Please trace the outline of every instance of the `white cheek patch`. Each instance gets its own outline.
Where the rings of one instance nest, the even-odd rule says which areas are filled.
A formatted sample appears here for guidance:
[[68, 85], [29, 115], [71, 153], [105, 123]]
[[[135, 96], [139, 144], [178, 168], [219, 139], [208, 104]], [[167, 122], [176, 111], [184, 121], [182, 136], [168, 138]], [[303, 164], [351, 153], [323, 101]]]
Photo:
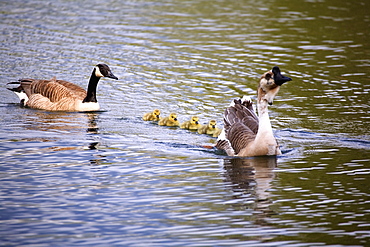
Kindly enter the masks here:
[[27, 105], [26, 104], [29, 99], [27, 95], [25, 94], [27, 93], [21, 92], [14, 92], [19, 98], [22, 103], [23, 100], [23, 105]]
[[98, 77], [104, 77], [104, 76], [101, 72], [98, 66], [96, 66], [95, 69], [95, 75]]

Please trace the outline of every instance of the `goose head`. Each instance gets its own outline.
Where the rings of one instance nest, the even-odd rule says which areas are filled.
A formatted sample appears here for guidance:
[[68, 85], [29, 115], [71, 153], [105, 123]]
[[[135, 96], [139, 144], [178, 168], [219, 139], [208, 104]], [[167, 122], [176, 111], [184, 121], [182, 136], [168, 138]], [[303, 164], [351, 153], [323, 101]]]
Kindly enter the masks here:
[[267, 72], [262, 75], [259, 83], [258, 90], [258, 100], [261, 104], [264, 100], [265, 101], [270, 105], [272, 105], [274, 97], [275, 97], [279, 90], [281, 85], [286, 82], [292, 80], [292, 79], [281, 74], [279, 67], [275, 66], [272, 70]]
[[106, 77], [118, 80], [118, 78], [113, 74], [108, 65], [104, 64], [97, 64], [94, 69], [94, 73], [96, 77], [100, 78], [102, 77]]
[[280, 86], [284, 83], [288, 81], [291, 81], [292, 79], [288, 77], [281, 74], [280, 69], [278, 66], [274, 66], [272, 70], [273, 76], [274, 81], [276, 85]]

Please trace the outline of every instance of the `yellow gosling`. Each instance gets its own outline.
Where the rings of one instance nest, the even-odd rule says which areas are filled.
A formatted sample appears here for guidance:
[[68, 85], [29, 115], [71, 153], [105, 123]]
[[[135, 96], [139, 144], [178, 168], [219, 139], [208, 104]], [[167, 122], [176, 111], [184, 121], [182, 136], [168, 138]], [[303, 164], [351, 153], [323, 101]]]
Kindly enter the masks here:
[[198, 133], [200, 134], [204, 134], [211, 135], [214, 137], [216, 137], [221, 133], [221, 129], [220, 129], [216, 127], [217, 125], [216, 120], [210, 120], [208, 124], [207, 125], [203, 125], [202, 127], [198, 129]]
[[199, 118], [196, 116], [192, 116], [190, 120], [185, 122], [181, 124], [180, 128], [181, 128], [192, 130], [196, 130], [200, 128], [203, 125], [199, 124]]
[[161, 118], [158, 123], [159, 125], [163, 126], [176, 127], [180, 126], [180, 124], [178, 120], [177, 119], [177, 115], [176, 113], [172, 113], [167, 117]]
[[159, 109], [155, 109], [153, 112], [145, 113], [143, 117], [141, 118], [145, 121], [159, 121], [160, 117], [160, 111]]

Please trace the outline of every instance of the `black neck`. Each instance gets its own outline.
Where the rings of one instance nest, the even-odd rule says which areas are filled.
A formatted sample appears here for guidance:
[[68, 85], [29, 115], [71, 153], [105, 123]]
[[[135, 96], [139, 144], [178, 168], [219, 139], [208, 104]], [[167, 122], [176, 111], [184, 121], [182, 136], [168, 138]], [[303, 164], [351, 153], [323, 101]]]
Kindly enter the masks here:
[[95, 67], [90, 78], [88, 85], [87, 94], [84, 100], [83, 99], [83, 103], [93, 102], [95, 103], [97, 102], [96, 95], [96, 90], [98, 83], [100, 79], [100, 77], [97, 77], [95, 74]]

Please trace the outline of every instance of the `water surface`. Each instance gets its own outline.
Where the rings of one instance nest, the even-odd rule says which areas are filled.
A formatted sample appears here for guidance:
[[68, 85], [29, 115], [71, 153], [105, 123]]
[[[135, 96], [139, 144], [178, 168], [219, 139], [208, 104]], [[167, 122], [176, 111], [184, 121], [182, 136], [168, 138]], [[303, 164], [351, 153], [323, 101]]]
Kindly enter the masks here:
[[[11, 246], [116, 246], [280, 246], [365, 246], [370, 240], [370, 208], [368, 179], [370, 172], [369, 90], [370, 82], [369, 3], [365, 1], [347, 2], [335, 0], [313, 1], [146, 1], [17, 1], [1, 2], [1, 44], [2, 66], [0, 89], [3, 96], [0, 102], [0, 244]], [[215, 144], [215, 138], [180, 129], [163, 127], [140, 120], [143, 114], [158, 107], [165, 115], [176, 111], [181, 122], [197, 114], [203, 124], [214, 118], [222, 128], [222, 112], [233, 98], [248, 94], [255, 100], [258, 77], [276, 65], [294, 80], [283, 85], [270, 111], [273, 129], [284, 153], [279, 157], [231, 158], [208, 147]], [[20, 108], [16, 96], [6, 89], [6, 83], [23, 77], [65, 79], [85, 87], [93, 67], [96, 63], [107, 63], [119, 80], [101, 79], [98, 88], [98, 99], [103, 111], [92, 113], [74, 113], [52, 112]]]

